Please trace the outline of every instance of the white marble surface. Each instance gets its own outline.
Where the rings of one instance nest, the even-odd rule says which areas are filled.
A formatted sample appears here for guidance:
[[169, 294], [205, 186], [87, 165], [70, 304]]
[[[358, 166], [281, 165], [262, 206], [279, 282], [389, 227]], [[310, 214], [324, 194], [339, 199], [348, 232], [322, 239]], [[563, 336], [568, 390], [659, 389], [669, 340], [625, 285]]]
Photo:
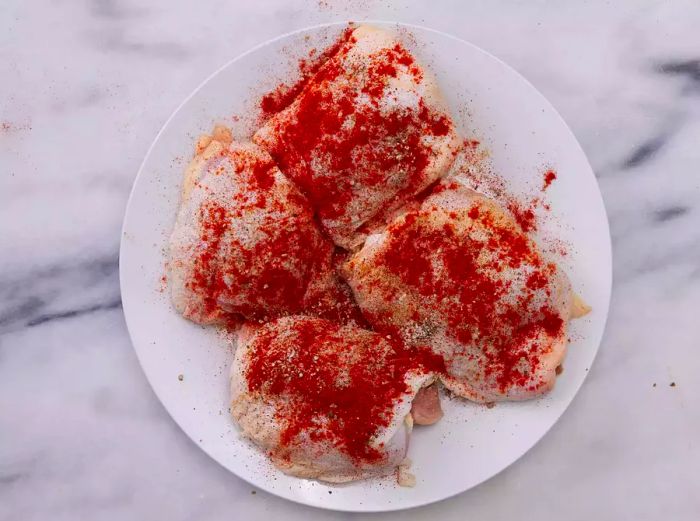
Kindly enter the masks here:
[[550, 99], [575, 131], [597, 174], [610, 217], [614, 250], [614, 292], [607, 331], [600, 354], [580, 394], [558, 424], [532, 451], [497, 477], [453, 499], [406, 513], [381, 515], [390, 519], [691, 520], [700, 519], [700, 172], [700, 4], [696, 2], [601, 2], [323, 1], [194, 2], [97, 0], [48, 2], [4, 0], [0, 10], [0, 520], [79, 519], [341, 519], [356, 517], [306, 508], [257, 491], [218, 466], [190, 442], [167, 415], [151, 391], [131, 347], [120, 306], [117, 263], [120, 227], [130, 186], [150, 142], [169, 114], [207, 75], [241, 51], [278, 34], [323, 21], [372, 18], [419, 23], [464, 37], [513, 65]]

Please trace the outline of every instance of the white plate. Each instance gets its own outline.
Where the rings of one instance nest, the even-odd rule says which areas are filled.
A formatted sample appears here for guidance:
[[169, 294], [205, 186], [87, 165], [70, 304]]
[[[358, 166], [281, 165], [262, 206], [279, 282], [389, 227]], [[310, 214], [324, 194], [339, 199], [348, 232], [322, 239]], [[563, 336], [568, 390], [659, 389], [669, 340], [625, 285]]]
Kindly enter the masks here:
[[576, 139], [556, 111], [533, 86], [507, 65], [471, 44], [448, 35], [421, 27], [373, 22], [399, 32], [421, 60], [434, 70], [464, 134], [481, 140], [491, 150], [494, 167], [517, 188], [541, 181], [544, 164], [555, 167], [559, 176], [548, 192], [553, 217], [544, 223], [544, 233], [554, 234], [574, 246], [565, 265], [575, 288], [594, 307], [591, 316], [575, 322], [565, 369], [552, 393], [537, 401], [497, 405], [494, 409], [457, 400], [445, 402], [445, 419], [433, 427], [415, 429], [409, 453], [417, 479], [416, 488], [399, 488], [391, 479], [332, 487], [287, 476], [270, 467], [261, 453], [240, 438], [228, 414], [227, 377], [232, 350], [216, 331], [197, 326], [177, 316], [161, 287], [167, 239], [174, 221], [184, 166], [200, 133], [209, 131], [215, 122], [233, 124], [235, 132], [245, 133], [251, 124], [249, 117], [234, 122], [230, 116], [252, 114], [254, 100], [295, 71], [295, 61], [313, 47], [324, 47], [344, 28], [338, 24], [315, 27], [280, 36], [238, 57], [211, 76], [177, 109], [157, 136], [142, 165], [132, 190], [124, 223], [120, 257], [122, 299], [129, 331], [144, 372], [163, 405], [188, 436], [216, 461], [255, 486], [288, 499], [319, 507], [350, 511], [384, 511], [419, 506], [460, 493], [488, 479], [518, 459], [542, 437], [566, 409], [582, 383], [598, 349], [607, 315], [611, 284], [611, 256], [609, 232], [604, 206], [592, 171]]

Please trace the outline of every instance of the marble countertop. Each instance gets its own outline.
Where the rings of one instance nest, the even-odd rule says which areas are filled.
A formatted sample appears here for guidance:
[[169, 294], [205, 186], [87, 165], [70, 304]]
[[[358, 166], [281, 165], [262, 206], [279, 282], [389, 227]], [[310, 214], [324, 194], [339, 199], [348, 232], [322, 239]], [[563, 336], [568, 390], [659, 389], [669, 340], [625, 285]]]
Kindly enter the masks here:
[[315, 23], [345, 19], [391, 19], [434, 27], [467, 39], [511, 64], [545, 94], [574, 130], [596, 171], [609, 215], [614, 247], [614, 289], [606, 336], [590, 375], [568, 412], [533, 450], [497, 477], [452, 499], [410, 512], [380, 515], [386, 519], [693, 520], [700, 518], [700, 318], [700, 37], [700, 5], [696, 2], [585, 2], [341, 1], [188, 2], [95, 0], [80, 2], [25, 2], [9, 0], [0, 7], [0, 407], [0, 520], [81, 519], [314, 519], [363, 517], [306, 508], [258, 491], [217, 465], [184, 436], [153, 395], [131, 347], [121, 310], [118, 273], [120, 228], [131, 183], [150, 143], [170, 113], [210, 73], [236, 55], [270, 37]]

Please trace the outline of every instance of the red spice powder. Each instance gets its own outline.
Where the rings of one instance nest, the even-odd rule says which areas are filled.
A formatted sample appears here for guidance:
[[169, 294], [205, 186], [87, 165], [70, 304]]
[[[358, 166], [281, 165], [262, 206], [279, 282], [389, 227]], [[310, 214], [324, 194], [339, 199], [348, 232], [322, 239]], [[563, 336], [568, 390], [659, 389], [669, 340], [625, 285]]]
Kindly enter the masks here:
[[549, 169], [544, 173], [543, 186], [542, 190], [544, 191], [549, 188], [549, 187], [553, 181], [557, 178], [557, 173], [553, 170]]
[[305, 317], [285, 320], [285, 327], [281, 327], [279, 322], [263, 327], [254, 339], [246, 374], [249, 390], [270, 397], [281, 397], [277, 415], [284, 423], [280, 444], [287, 447], [294, 444], [300, 434], [308, 435], [313, 441], [327, 441], [358, 462], [375, 462], [381, 460], [382, 452], [369, 444], [380, 428], [390, 425], [392, 407], [410, 389], [405, 380], [407, 373], [414, 371], [418, 373], [444, 370], [444, 364], [441, 358], [422, 348], [407, 349], [400, 341], [357, 328], [344, 328], [333, 322]]
[[[378, 267], [387, 270], [420, 295], [419, 304], [412, 312], [414, 322], [429, 322], [436, 313], [447, 321], [449, 333], [463, 344], [482, 346], [486, 361], [485, 373], [494, 376], [503, 392], [512, 386], [525, 384], [540, 362], [532, 342], [541, 332], [554, 338], [562, 332], [563, 320], [555, 311], [546, 306], [536, 307], [533, 303], [534, 292], [550, 284], [550, 268], [544, 265], [538, 253], [526, 236], [494, 215], [489, 207], [474, 204], [466, 213], [474, 222], [472, 226], [478, 233], [457, 233], [454, 226], [464, 217], [459, 215], [442, 227], [429, 226], [429, 212], [438, 210], [434, 207], [411, 213], [389, 228], [389, 244], [376, 261]], [[506, 269], [516, 269], [529, 266], [533, 270], [525, 285], [525, 294], [517, 305], [506, 304], [512, 283], [508, 277], [498, 276]], [[396, 287], [391, 283], [384, 288], [384, 278], [374, 280], [386, 299], [391, 300]], [[379, 330], [392, 322], [384, 317], [367, 317]], [[529, 366], [529, 371], [521, 370], [524, 359]]]
[[204, 310], [207, 315], [215, 314], [218, 309], [218, 297], [226, 287], [218, 271], [213, 268], [213, 263], [218, 251], [222, 237], [229, 225], [229, 219], [227, 210], [216, 202], [211, 201], [200, 207], [201, 241], [205, 246], [201, 249], [195, 261], [195, 268], [190, 279], [187, 283], [188, 287], [203, 295]]
[[524, 231], [529, 232], [537, 231], [541, 219], [546, 215], [539, 210], [549, 211], [550, 207], [545, 198], [544, 193], [557, 178], [556, 170], [548, 169], [543, 173], [541, 189], [539, 194], [513, 194], [508, 189], [508, 184], [502, 176], [495, 172], [489, 159], [489, 152], [483, 148], [478, 140], [470, 139], [464, 139], [461, 152], [452, 169], [469, 187], [485, 195], [498, 201], [505, 206]]
[[[264, 319], [303, 311], [308, 306], [304, 299], [308, 285], [324, 269], [331, 273], [332, 244], [321, 235], [307, 201], [294, 190], [286, 197], [280, 187], [277, 194], [269, 193], [274, 185], [274, 165], [270, 159], [241, 150], [222, 153], [223, 161], [230, 161], [235, 168], [231, 173], [222, 166], [219, 175], [235, 175], [241, 189], [231, 195], [228, 201], [209, 200], [201, 207], [199, 215], [200, 243], [187, 287], [202, 296], [205, 314], [212, 316], [223, 313], [239, 313], [250, 319]], [[340, 306], [338, 313], [353, 313], [346, 296], [334, 288], [316, 291], [314, 303], [323, 302], [329, 308]], [[256, 215], [257, 239], [241, 243], [233, 231], [222, 241], [235, 222], [245, 222], [252, 213]], [[336, 301], [328, 291], [335, 291], [342, 301]]]
[[261, 191], [269, 190], [274, 185], [274, 174], [273, 174], [275, 166], [272, 162], [258, 162], [253, 165], [252, 172], [252, 177]]
[[[537, 209], [541, 207], [546, 210], [550, 209], [548, 204], [544, 203], [542, 197], [534, 197], [527, 201], [519, 201], [512, 196], [508, 198], [507, 207], [524, 232], [536, 231], [538, 225], [536, 213]], [[557, 177], [556, 171], [549, 169], [543, 174], [543, 181], [542, 192], [546, 191], [552, 183]]]
[[[238, 251], [240, 258], [235, 263], [223, 264], [222, 271], [230, 281], [229, 290], [232, 294], [241, 293], [248, 297], [248, 303], [238, 305], [239, 312], [250, 318], [266, 319], [280, 315], [301, 312], [304, 308], [304, 296], [310, 280], [316, 272], [316, 266], [328, 253], [330, 246], [322, 241], [312, 226], [313, 221], [298, 220], [292, 217], [275, 218], [271, 216], [264, 220], [260, 230], [266, 235], [252, 247], [239, 246]], [[301, 237], [306, 237], [307, 241], [303, 241]]]
[[526, 285], [529, 289], [535, 290], [546, 287], [549, 281], [545, 274], [539, 271], [535, 271], [529, 276], [527, 280]]
[[537, 225], [535, 210], [537, 206], [538, 198], [531, 201], [526, 205], [513, 199], [508, 202], [507, 207], [510, 212], [516, 221], [525, 232], [536, 231]]
[[[453, 125], [445, 115], [434, 113], [421, 102], [417, 110], [402, 108], [392, 109], [383, 103], [387, 82], [398, 74], [399, 68], [407, 69], [415, 81], [420, 81], [421, 75], [408, 51], [400, 45], [374, 53], [363, 73], [352, 72], [359, 81], [335, 81], [345, 74], [348, 65], [345, 61], [354, 43], [352, 35], [334, 50], [335, 54], [319, 68], [300, 94], [293, 114], [275, 123], [275, 139], [269, 150], [284, 172], [289, 175], [309, 198], [321, 219], [350, 219], [347, 214], [349, 203], [359, 197], [367, 198], [367, 193], [380, 194], [383, 200], [402, 201], [416, 193], [425, 183], [425, 171], [433, 151], [425, 142], [425, 136], [445, 136]], [[384, 204], [379, 200], [371, 210], [379, 211]]]
[[339, 268], [346, 261], [348, 256], [347, 252], [339, 248], [335, 248], [328, 268], [322, 266], [319, 271], [328, 270], [332, 275], [332, 279], [326, 287], [321, 288], [321, 291], [307, 293], [305, 305], [308, 313], [314, 316], [333, 321], [342, 324], [353, 323], [361, 327], [370, 329], [369, 325], [365, 319], [359, 306], [355, 300], [353, 293], [347, 283], [338, 276]]
[[272, 91], [261, 97], [260, 106], [264, 118], [269, 117], [283, 110], [289, 106], [328, 59], [337, 53], [341, 46], [350, 40], [354, 28], [348, 27], [341, 34], [335, 43], [320, 53], [315, 49], [311, 50], [307, 59], [300, 60], [298, 65], [300, 78], [296, 83], [290, 85], [283, 83], [278, 86]]

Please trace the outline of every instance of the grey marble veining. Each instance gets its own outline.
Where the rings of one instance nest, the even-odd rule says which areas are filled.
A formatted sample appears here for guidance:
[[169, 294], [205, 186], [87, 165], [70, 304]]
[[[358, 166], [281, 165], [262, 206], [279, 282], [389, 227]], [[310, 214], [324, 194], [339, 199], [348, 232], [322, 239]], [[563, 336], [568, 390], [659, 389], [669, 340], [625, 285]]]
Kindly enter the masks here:
[[470, 40], [514, 66], [555, 105], [579, 138], [597, 174], [609, 214], [614, 248], [614, 292], [606, 335], [591, 374], [567, 414], [531, 452], [498, 476], [457, 498], [406, 513], [378, 516], [393, 519], [500, 519], [694, 520], [700, 518], [700, 341], [700, 36], [700, 5], [695, 1], [593, 2], [384, 1], [150, 2], [97, 0], [81, 2], [4, 2], [0, 9], [0, 360], [0, 520], [79, 519], [312, 519], [366, 517], [324, 512], [289, 503], [252, 488], [214, 463], [181, 433], [151, 392], [131, 347], [121, 311], [117, 264], [120, 226], [131, 183], [151, 140], [174, 108], [214, 69], [252, 46], [284, 32], [325, 21], [368, 18], [401, 20], [437, 28]]

